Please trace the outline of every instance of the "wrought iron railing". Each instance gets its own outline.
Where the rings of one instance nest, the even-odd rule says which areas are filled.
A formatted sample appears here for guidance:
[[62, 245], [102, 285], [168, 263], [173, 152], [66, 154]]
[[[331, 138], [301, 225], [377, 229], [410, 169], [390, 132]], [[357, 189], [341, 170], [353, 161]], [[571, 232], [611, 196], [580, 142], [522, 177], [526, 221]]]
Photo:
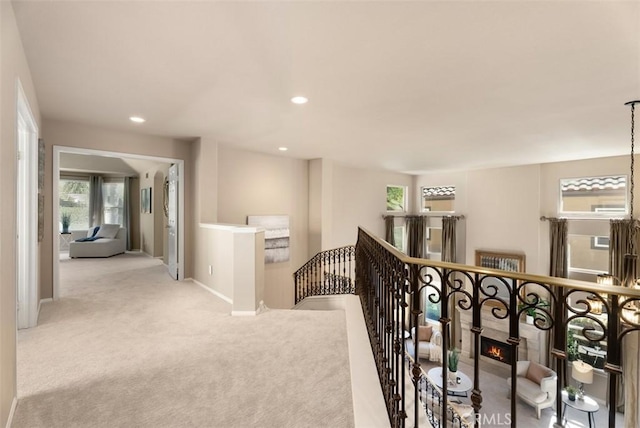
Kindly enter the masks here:
[[[508, 335], [507, 342], [511, 348], [511, 398], [509, 419], [512, 427], [517, 426], [517, 383], [516, 362], [521, 341], [521, 321], [527, 311], [543, 299], [549, 302], [548, 306], [537, 308], [534, 326], [551, 334], [553, 339], [550, 347], [551, 363], [557, 374], [555, 413], [557, 426], [562, 426], [563, 412], [562, 391], [567, 368], [567, 324], [578, 319], [590, 320], [591, 324], [585, 323], [582, 333], [595, 341], [606, 342], [607, 352], [604, 371], [608, 377], [608, 403], [617, 403], [617, 379], [624, 374], [621, 362], [622, 339], [639, 330], [640, 290], [534, 275], [512, 273], [504, 271], [407, 257], [385, 242], [360, 228], [356, 250], [356, 292], [360, 296], [383, 393], [392, 427], [403, 427], [413, 421], [414, 426], [420, 426], [421, 412], [437, 413], [420, 399], [431, 393], [424, 385], [424, 375], [418, 358], [417, 335], [413, 337], [414, 365], [405, 358], [405, 332], [417, 325], [421, 315], [421, 293], [427, 293], [430, 304], [439, 306], [439, 321], [444, 340], [442, 344], [442, 376], [446, 380], [448, 371], [446, 362], [451, 343], [450, 335], [453, 311], [471, 313], [471, 355], [474, 372], [470, 399], [474, 412], [472, 419], [476, 427], [481, 425], [483, 396], [480, 375], [480, 349], [483, 321], [487, 316], [505, 323]], [[439, 394], [448, 404], [439, 403], [439, 426], [446, 427], [452, 424], [446, 413], [450, 406], [447, 382], [443, 382]], [[607, 426], [615, 428], [616, 406], [610, 405]], [[608, 314], [608, 323], [595, 316], [596, 303]], [[305, 291], [301, 290], [295, 295], [303, 296]]]
[[345, 246], [340, 248], [323, 251], [317, 254], [313, 257], [304, 265], [294, 273], [295, 299], [296, 304], [306, 297], [322, 295], [343, 294], [351, 294], [355, 293], [355, 246]]

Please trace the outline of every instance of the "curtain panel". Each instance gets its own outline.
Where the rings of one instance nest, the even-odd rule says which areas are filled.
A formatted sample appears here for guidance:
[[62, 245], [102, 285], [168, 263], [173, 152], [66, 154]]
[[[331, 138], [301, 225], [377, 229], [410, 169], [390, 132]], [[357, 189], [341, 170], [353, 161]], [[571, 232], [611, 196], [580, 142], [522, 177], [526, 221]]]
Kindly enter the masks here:
[[425, 242], [426, 220], [424, 216], [412, 216], [406, 218], [407, 236], [407, 255], [411, 257], [424, 258], [425, 254]]
[[386, 216], [384, 217], [385, 225], [385, 240], [391, 245], [395, 247], [395, 243], [394, 230], [395, 223], [394, 216]]
[[[638, 240], [638, 224], [636, 219], [623, 219], [621, 220], [610, 220], [609, 268], [609, 273], [620, 280], [625, 277], [624, 264], [625, 254], [636, 254], [640, 246]], [[625, 385], [624, 376], [618, 376], [616, 385], [618, 401], [616, 407], [618, 411], [623, 412], [625, 408], [625, 395], [632, 397], [637, 397], [637, 387], [633, 382]], [[629, 335], [622, 344], [621, 363], [624, 368], [624, 360], [632, 361], [637, 358], [633, 349], [637, 346], [638, 340], [636, 335]], [[631, 370], [629, 377], [637, 376], [637, 372], [638, 368], [632, 365], [626, 370]], [[636, 265], [631, 267], [632, 272], [638, 272], [637, 257], [636, 259]]]
[[104, 206], [102, 186], [103, 184], [103, 178], [98, 175], [89, 175], [89, 219], [90, 227], [99, 226], [103, 224], [103, 218]]
[[131, 178], [130, 177], [124, 177], [123, 200], [123, 225], [126, 229], [126, 250], [128, 251], [132, 250], [131, 237]]
[[[555, 277], [568, 278], [568, 224], [567, 219], [549, 218], [550, 225], [549, 229], [550, 245], [550, 265], [549, 276]], [[554, 361], [551, 355], [551, 352], [555, 338], [554, 339], [553, 329], [549, 329], [547, 336], [547, 342], [546, 365], [549, 366]], [[557, 287], [553, 286], [551, 291], [557, 296], [559, 291]], [[567, 384], [567, 370], [563, 370], [565, 384]], [[555, 371], [559, 368], [554, 367]]]

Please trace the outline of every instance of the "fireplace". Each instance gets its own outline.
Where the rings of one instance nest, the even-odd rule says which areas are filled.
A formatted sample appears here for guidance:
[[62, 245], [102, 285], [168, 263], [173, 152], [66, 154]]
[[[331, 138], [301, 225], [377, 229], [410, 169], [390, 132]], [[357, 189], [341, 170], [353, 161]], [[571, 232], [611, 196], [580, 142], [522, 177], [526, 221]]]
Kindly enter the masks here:
[[487, 337], [481, 336], [481, 355], [485, 356], [492, 359], [506, 364], [510, 364], [511, 358], [511, 347], [509, 344]]

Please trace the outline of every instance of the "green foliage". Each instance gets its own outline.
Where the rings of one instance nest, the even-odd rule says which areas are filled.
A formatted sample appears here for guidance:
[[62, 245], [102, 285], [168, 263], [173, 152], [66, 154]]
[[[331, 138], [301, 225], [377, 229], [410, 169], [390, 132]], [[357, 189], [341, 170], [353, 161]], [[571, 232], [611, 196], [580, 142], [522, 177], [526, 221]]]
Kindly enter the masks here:
[[387, 186], [387, 210], [392, 211], [400, 211], [404, 210], [404, 193], [405, 189], [403, 187]]
[[[538, 312], [537, 311], [538, 308], [544, 308], [550, 306], [548, 301], [544, 299], [538, 298], [536, 302], [536, 297], [531, 296], [526, 299], [526, 303], [521, 303], [519, 306], [519, 310], [524, 309], [525, 314], [530, 316], [535, 317]], [[541, 315], [546, 315], [545, 313]]]
[[573, 395], [574, 396], [578, 393], [578, 389], [574, 386], [573, 385], [569, 385], [565, 387], [565, 389], [569, 395]]
[[456, 348], [454, 347], [450, 352], [449, 350], [448, 359], [448, 365], [449, 371], [454, 372], [458, 370], [459, 357], [460, 351]]
[[61, 217], [61, 222], [64, 230], [68, 229], [71, 223], [71, 214], [67, 212], [62, 212]]
[[66, 195], [71, 194], [87, 194], [89, 191], [89, 183], [85, 181], [65, 181], [62, 186], [61, 193]]
[[568, 360], [573, 361], [579, 359], [578, 344], [574, 334], [573, 330], [569, 329], [567, 337], [567, 344], [566, 348]]

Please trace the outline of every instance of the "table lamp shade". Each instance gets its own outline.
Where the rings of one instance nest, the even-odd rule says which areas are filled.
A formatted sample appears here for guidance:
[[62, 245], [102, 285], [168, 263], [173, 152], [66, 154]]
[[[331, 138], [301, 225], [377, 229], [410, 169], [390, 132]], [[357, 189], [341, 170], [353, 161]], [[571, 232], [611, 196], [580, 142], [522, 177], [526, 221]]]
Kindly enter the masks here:
[[590, 365], [582, 361], [574, 361], [573, 363], [572, 378], [581, 383], [586, 384], [591, 384], [593, 381], [593, 367]]

